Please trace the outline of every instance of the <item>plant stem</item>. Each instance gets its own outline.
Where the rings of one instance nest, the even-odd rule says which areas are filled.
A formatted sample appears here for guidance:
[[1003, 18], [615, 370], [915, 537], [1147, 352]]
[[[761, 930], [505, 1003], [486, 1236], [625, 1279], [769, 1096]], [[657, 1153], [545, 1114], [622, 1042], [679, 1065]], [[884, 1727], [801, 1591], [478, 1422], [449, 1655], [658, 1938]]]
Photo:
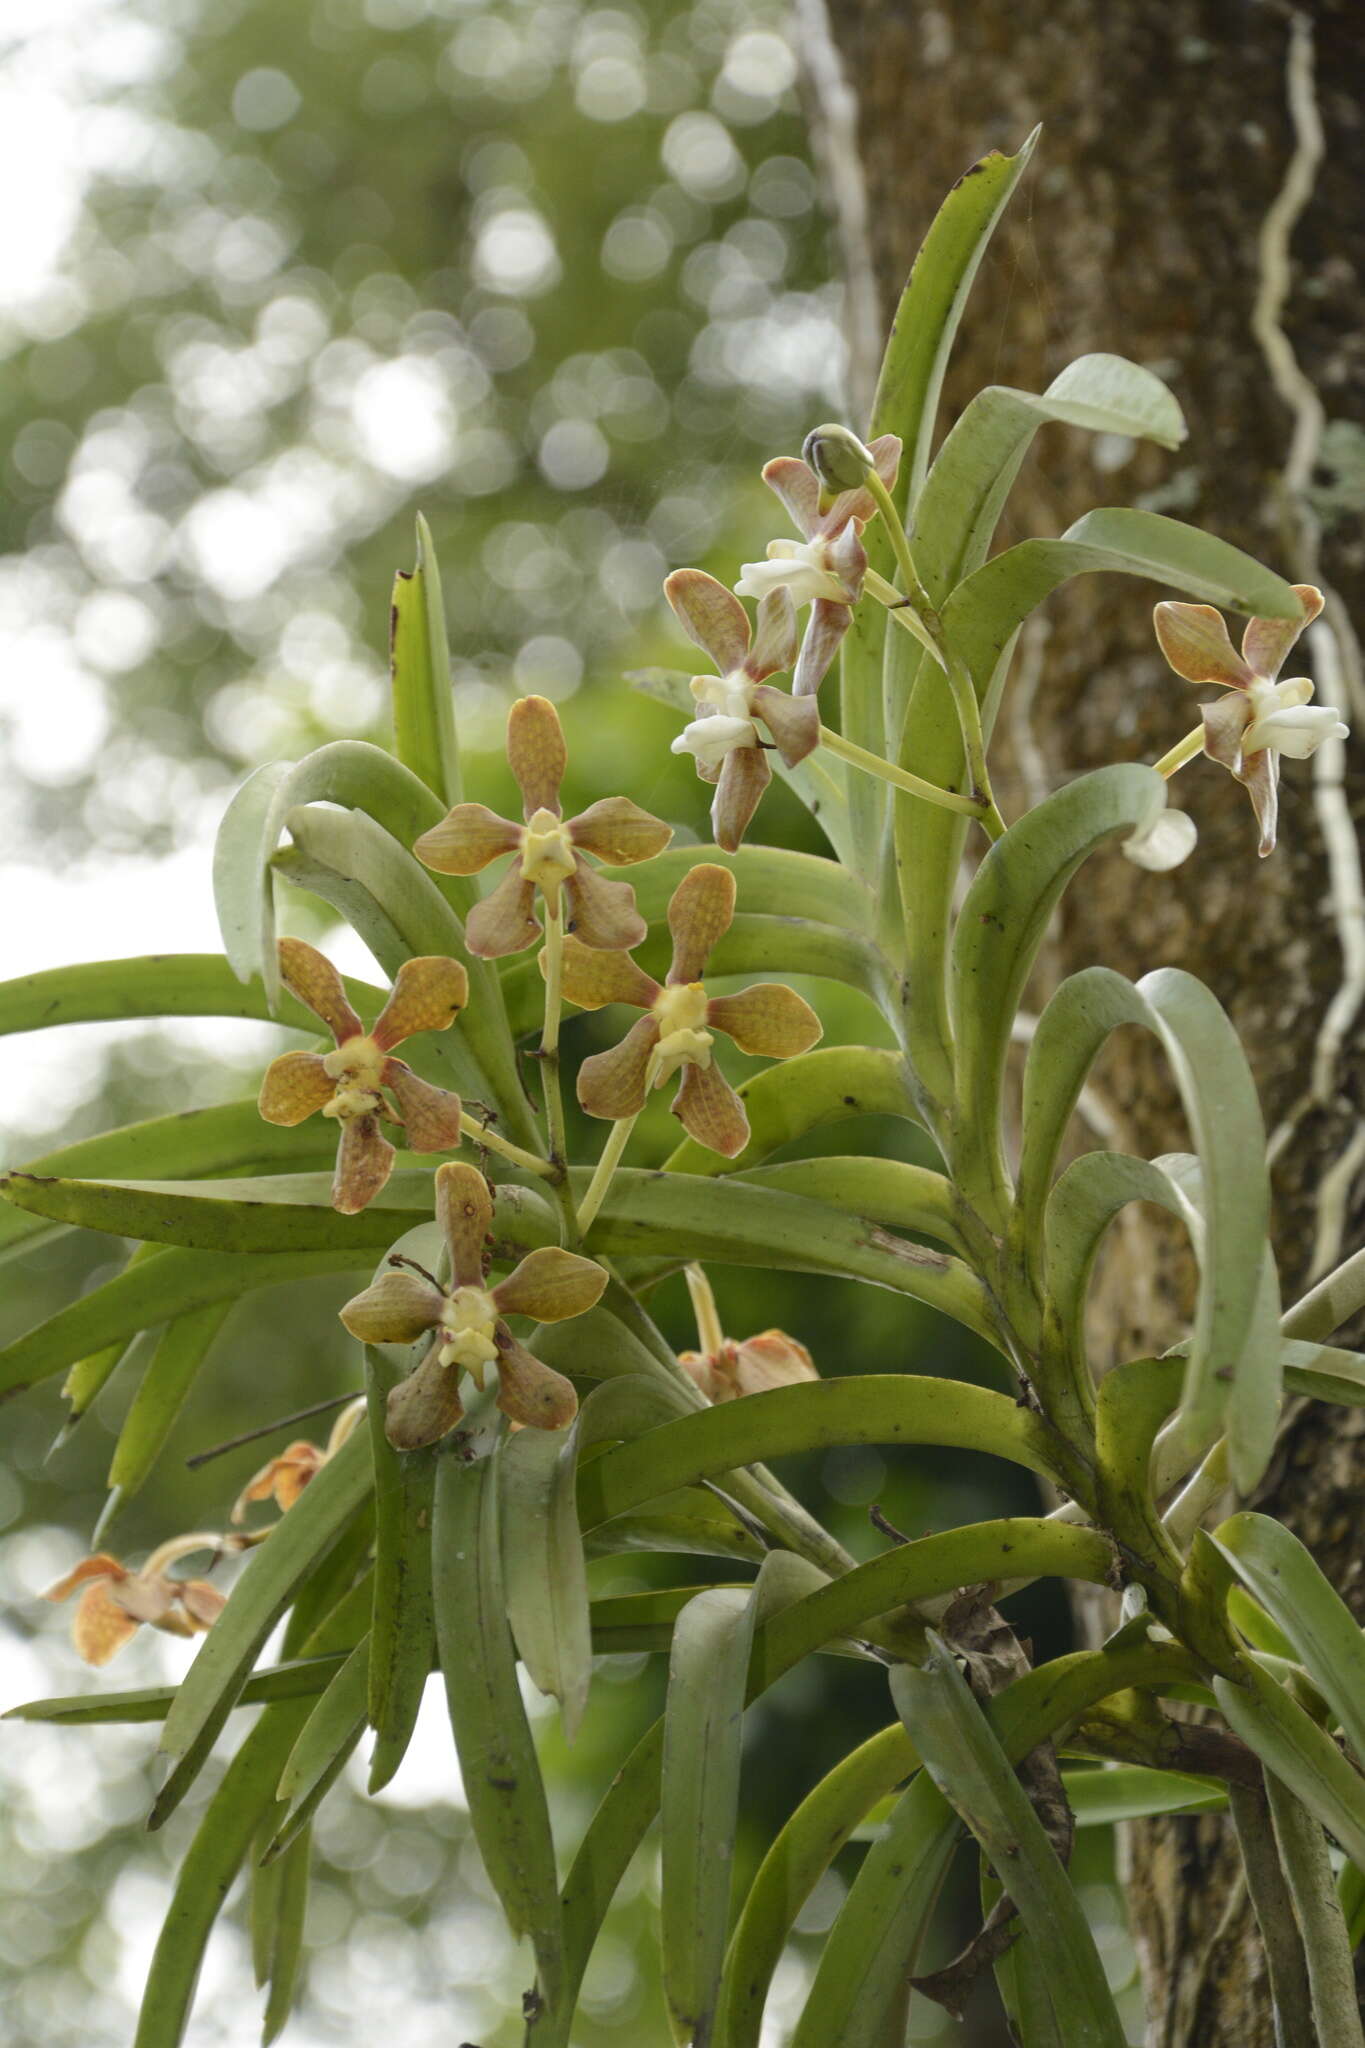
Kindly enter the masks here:
[[544, 897], [545, 933], [544, 959], [545, 985], [544, 1021], [539, 1055], [549, 1153], [548, 1173], [561, 1214], [566, 1243], [577, 1241], [578, 1227], [567, 1177], [568, 1167], [567, 1142], [561, 1091], [559, 1052], [559, 1033], [562, 1002], [563, 949], [563, 921], [562, 894], [557, 891], [553, 899]]
[[939, 616], [918, 576], [902, 522], [887, 488], [873, 469], [863, 482], [879, 508], [911, 604], [929, 641], [942, 661], [957, 712], [968, 773], [978, 804], [976, 813], [992, 841], [1001, 837], [1006, 829], [993, 797], [985, 755], [984, 735], [974, 681], [944, 640]]
[[1156, 773], [1168, 779], [1202, 750], [1205, 736], [1203, 724], [1192, 730], [1153, 765]]
[[586, 1234], [601, 1207], [639, 1115], [615, 1120], [577, 1214], [576, 1223], [580, 1235]]
[[946, 790], [888, 762], [847, 740], [841, 735], [822, 725], [820, 731], [821, 744], [854, 766], [918, 797], [986, 823], [986, 809], [982, 802], [973, 797]]
[[461, 1131], [483, 1148], [494, 1152], [523, 1171], [544, 1178], [553, 1174], [554, 1168], [550, 1162], [519, 1147], [473, 1116], [461, 1113]]
[[701, 1265], [692, 1262], [683, 1270], [697, 1324], [699, 1347], [704, 1355], [714, 1357], [719, 1353], [725, 1341], [714, 1294], [707, 1276]]

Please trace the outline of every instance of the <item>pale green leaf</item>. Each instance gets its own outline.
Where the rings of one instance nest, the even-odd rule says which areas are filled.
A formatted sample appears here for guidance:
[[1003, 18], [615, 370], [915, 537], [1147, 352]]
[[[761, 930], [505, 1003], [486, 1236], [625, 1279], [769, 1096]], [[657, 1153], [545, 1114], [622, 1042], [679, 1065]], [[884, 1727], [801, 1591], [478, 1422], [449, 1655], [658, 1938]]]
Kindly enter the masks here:
[[525, 1671], [540, 1691], [559, 1701], [565, 1739], [572, 1743], [586, 1706], [592, 1667], [592, 1645], [584, 1551], [576, 1507], [576, 1436], [570, 1432], [522, 1429], [498, 1449], [503, 1575], [508, 1620]]

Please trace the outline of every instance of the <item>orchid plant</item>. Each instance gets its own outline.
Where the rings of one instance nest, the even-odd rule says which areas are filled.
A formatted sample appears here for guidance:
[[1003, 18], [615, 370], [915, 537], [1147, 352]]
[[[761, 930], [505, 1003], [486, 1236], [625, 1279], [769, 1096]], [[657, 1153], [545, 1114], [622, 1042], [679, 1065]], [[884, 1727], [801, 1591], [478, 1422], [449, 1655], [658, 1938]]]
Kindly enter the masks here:
[[[1170, 779], [1203, 752], [1249, 790], [1262, 853], [1274, 847], [1279, 762], [1340, 743], [1346, 727], [1310, 682], [1275, 679], [1322, 599], [1220, 541], [1151, 511], [1094, 511], [1062, 537], [991, 550], [1010, 480], [1046, 420], [1177, 447], [1185, 430], [1175, 400], [1151, 372], [1109, 354], [1082, 357], [1041, 396], [993, 389], [967, 406], [935, 452], [934, 394], [983, 247], [1032, 145], [989, 157], [950, 193], [897, 314], [867, 440], [838, 424], [763, 472], [802, 536], [737, 569], [735, 589], [691, 566], [664, 587], [715, 673], [642, 679], [683, 717], [675, 747], [715, 786], [714, 844], [697, 844], [623, 795], [563, 817], [566, 744], [558, 713], [527, 696], [510, 707], [506, 757], [524, 801], [520, 822], [467, 798], [430, 535], [395, 591], [393, 748], [343, 743], [257, 771], [224, 820], [214, 873], [227, 957], [174, 962], [178, 1008], [260, 1016], [333, 1044], [282, 1052], [265, 1073], [258, 1103], [171, 1118], [102, 1140], [102, 1179], [59, 1154], [3, 1176], [12, 1243], [39, 1229], [93, 1228], [140, 1244], [125, 1268], [0, 1351], [0, 1391], [13, 1392], [161, 1327], [178, 1376], [137, 1400], [106, 1523], [149, 1468], [232, 1300], [321, 1270], [362, 1278], [340, 1315], [357, 1348], [365, 1409], [352, 1408], [323, 1447], [291, 1441], [243, 1491], [281, 1511], [251, 1535], [173, 1537], [131, 1572], [107, 1551], [75, 1564], [50, 1597], [79, 1588], [77, 1648], [101, 1664], [140, 1624], [204, 1635], [178, 1687], [82, 1703], [81, 1719], [160, 1716], [167, 1777], [151, 1815], [160, 1826], [246, 1698], [265, 1703], [211, 1795], [151, 1967], [138, 2048], [184, 2039], [202, 1948], [241, 1869], [258, 1888], [280, 1858], [305, 1886], [309, 1819], [368, 1728], [373, 1788], [391, 1778], [406, 1751], [428, 1675], [439, 1669], [473, 1828], [510, 1925], [526, 1938], [525, 2010], [507, 2018], [533, 2048], [566, 2048], [596, 1936], [636, 1847], [659, 1820], [662, 1976], [676, 2041], [757, 2048], [773, 1975], [814, 1886], [855, 1837], [869, 1841], [809, 1980], [796, 2048], [902, 2040], [912, 2000], [957, 2008], [992, 1973], [1016, 2039], [1121, 2048], [1125, 2036], [1067, 1863], [1075, 1823], [1127, 1814], [1228, 1807], [1260, 1903], [1289, 1902], [1267, 1948], [1282, 2037], [1331, 2048], [1360, 2041], [1349, 1952], [1365, 1907], [1365, 1640], [1293, 1535], [1239, 1507], [1266, 1470], [1286, 1395], [1365, 1405], [1365, 1360], [1333, 1334], [1365, 1303], [1358, 1257], [1284, 1310], [1270, 1237], [1266, 1142], [1254, 1086], [1232, 1024], [1193, 976], [1159, 968], [1134, 984], [1099, 963], [1061, 985], [1031, 1031], [1016, 1131], [1003, 1110], [1016, 1014], [1051, 913], [1086, 862], [1195, 860], [1194, 825], [1168, 803]], [[1103, 570], [1160, 583], [1152, 677], [1163, 653], [1174, 671], [1221, 694], [1155, 765], [1119, 759], [1004, 817], [991, 784], [990, 738], [1028, 612], [1073, 575]], [[767, 1460], [815, 1447], [886, 1443], [972, 1448], [1035, 1474], [1038, 1510], [879, 1547], [856, 1560], [767, 1468]], [[998, 1389], [896, 1369], [822, 1377], [799, 1333], [724, 1334], [706, 1268], [729, 1263], [862, 1282], [951, 1318], [995, 1349]], [[733, 1912], [728, 1883], [745, 1790], [740, 1749], [743, 1709], [793, 1667], [823, 1650], [882, 1675], [886, 1725], [794, 1805]], [[557, 1700], [570, 1737], [591, 1711], [594, 1658], [642, 1645], [669, 1659], [666, 1708], [624, 1761], [563, 1873], [519, 1671]], [[1157, 1202], [1189, 1232], [1199, 1285], [1182, 1342], [1101, 1374], [1086, 1348], [1089, 1279], [1108, 1229], [1131, 1201]], [[1155, 1034], [1180, 1087], [1191, 1150], [1153, 1160], [1075, 1149], [1069, 1125], [1091, 1066], [1117, 1028]], [[125, 963], [115, 984], [82, 966], [0, 988], [7, 1030], [164, 1007], [168, 963]], [[1111, 1590], [1113, 1626], [1100, 1645], [1037, 1665], [1014, 1632], [1010, 1601], [1043, 1576]], [[349, 921], [394, 982], [387, 1001], [276, 928], [276, 882], [285, 878]], [[989, 1905], [980, 1932], [948, 1971], [916, 1975], [948, 1859], [974, 1841]], [[917, 1125], [938, 1163], [791, 1155], [818, 1126], [874, 1110]], [[591, 1560], [625, 1544], [719, 1560], [715, 1583], [601, 1596]], [[829, 842], [804, 856], [756, 842], [759, 800], [775, 771]], [[854, 988], [882, 1017], [881, 1042], [817, 1050], [827, 989]], [[627, 1163], [650, 1092], [677, 1081], [682, 1137], [663, 1165]], [[656, 1319], [656, 1289], [687, 1273], [699, 1347], [679, 1354]], [[273, 1942], [271, 2032], [282, 2024], [301, 1940], [301, 1915]], [[569, 1142], [563, 1065], [575, 1058], [577, 1101], [610, 1127], [589, 1157]], [[641, 1013], [618, 1043], [584, 1054], [573, 1010]], [[205, 1546], [247, 1556], [230, 1590], [172, 1568]], [[316, 1171], [315, 1112], [339, 1126], [335, 1177]], [[289, 1613], [282, 1661], [263, 1661], [280, 1616]], [[1240, 654], [1222, 614], [1249, 617]]]

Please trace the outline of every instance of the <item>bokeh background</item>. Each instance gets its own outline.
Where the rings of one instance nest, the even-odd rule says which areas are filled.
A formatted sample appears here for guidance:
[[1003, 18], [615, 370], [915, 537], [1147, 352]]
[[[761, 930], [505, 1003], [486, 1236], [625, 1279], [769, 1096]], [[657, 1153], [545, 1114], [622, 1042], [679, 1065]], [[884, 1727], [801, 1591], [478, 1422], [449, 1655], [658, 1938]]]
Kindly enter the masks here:
[[[0, 75], [2, 450], [0, 882], [7, 977], [76, 959], [215, 948], [208, 863], [214, 828], [244, 771], [336, 736], [385, 736], [388, 590], [425, 511], [445, 580], [456, 704], [476, 794], [503, 808], [513, 794], [497, 751], [508, 704], [530, 690], [558, 701], [570, 737], [572, 807], [619, 789], [704, 837], [707, 791], [668, 749], [677, 720], [623, 683], [623, 670], [684, 659], [658, 586], [669, 567], [698, 562], [727, 580], [783, 526], [757, 470], [841, 405], [840, 298], [801, 118], [792, 28], [773, 0], [595, 6], [588, 0], [8, 0]], [[514, 2043], [524, 1970], [477, 1866], [439, 1700], [433, 1696], [408, 1763], [376, 1803], [351, 1772], [319, 1822], [306, 1997], [287, 2040], [307, 2048], [374, 2038]], [[0, 1735], [0, 1956], [13, 2040], [56, 2048], [125, 2043], [173, 1869], [203, 1802], [148, 1837], [150, 1729], [56, 1730], [11, 1723]], [[74, 1433], [55, 1385], [7, 1407], [0, 1484], [4, 1701], [175, 1675], [189, 1651], [145, 1631], [103, 1681], [80, 1666], [41, 1590], [89, 1546], [114, 1438], [147, 1352], [135, 1345]], [[132, 1559], [179, 1529], [220, 1526], [238, 1487], [289, 1431], [190, 1471], [186, 1455], [358, 1382], [333, 1311], [350, 1288], [339, 1280], [235, 1310], [193, 1391], [155, 1478], [107, 1534]], [[251, 1093], [275, 1037], [261, 1026], [77, 1027], [7, 1043], [0, 1109], [6, 1160], [21, 1161], [101, 1126]], [[713, 1276], [732, 1336], [779, 1323], [807, 1341], [824, 1373], [907, 1367], [990, 1379], [993, 1363], [926, 1311], [868, 1290], [730, 1271]], [[859, 1555], [879, 1547], [870, 1504], [910, 1534], [1031, 1505], [1026, 1480], [972, 1458], [858, 1450], [794, 1464], [785, 1474]], [[812, 1781], [888, 1713], [876, 1675], [834, 1661], [799, 1670], [751, 1717], [744, 1779], [751, 1859]], [[633, 1868], [589, 1974], [578, 2048], [668, 2041], [650, 1949], [658, 1873], [651, 1847]], [[571, 1753], [543, 1713], [544, 1752], [565, 1849], [662, 1693], [661, 1659], [604, 1659], [590, 1719]], [[117, 1245], [71, 1234], [5, 1268], [2, 1335], [12, 1335], [115, 1268]], [[260, 2029], [240, 1908], [233, 1904], [211, 1947], [190, 2040], [244, 2048]], [[816, 1892], [777, 1983], [767, 2041], [780, 2043], [858, 1850]], [[1132, 1978], [1104, 1844], [1092, 1843], [1086, 1895], [1118, 1982]], [[882, 1024], [854, 995], [818, 988], [829, 1037], [886, 1043]], [[288, 917], [350, 968], [381, 978], [357, 942], [301, 897]], [[697, 1561], [595, 1564], [600, 1589], [715, 1575]], [[767, 838], [818, 850], [812, 827], [776, 783], [761, 820]], [[1020, 1619], [1044, 1652], [1064, 1646], [1067, 1616], [1041, 1596]], [[906, 1127], [843, 1126], [827, 1149], [909, 1147]], [[968, 2035], [917, 2012], [913, 2039], [1002, 2040], [984, 2005]], [[662, 1156], [675, 1130], [660, 1104], [640, 1127], [638, 1157]], [[657, 1305], [675, 1343], [692, 1339], [680, 1282]], [[569, 1032], [577, 1054], [606, 1040], [587, 1018]]]

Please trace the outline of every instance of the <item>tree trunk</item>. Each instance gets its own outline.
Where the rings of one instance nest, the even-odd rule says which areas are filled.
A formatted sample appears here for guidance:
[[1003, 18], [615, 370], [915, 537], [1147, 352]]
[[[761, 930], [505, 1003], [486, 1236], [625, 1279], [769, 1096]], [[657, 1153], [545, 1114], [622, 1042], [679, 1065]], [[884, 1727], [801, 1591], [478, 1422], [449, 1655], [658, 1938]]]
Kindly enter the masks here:
[[[1365, 923], [1356, 825], [1365, 724], [1360, 653], [1349, 623], [1365, 599], [1365, 435], [1358, 426], [1365, 375], [1365, 224], [1360, 207], [1365, 41], [1355, 0], [1317, 0], [1301, 11], [1245, 0], [1165, 0], [1143, 7], [1065, 0], [1032, 11], [994, 0], [935, 6], [890, 0], [803, 0], [798, 16], [816, 139], [850, 277], [856, 422], [863, 425], [873, 342], [942, 193], [988, 148], [1012, 149], [1042, 120], [1041, 149], [982, 266], [947, 385], [943, 425], [986, 382], [1038, 390], [1077, 354], [1110, 349], [1160, 371], [1185, 407], [1191, 438], [1176, 455], [1047, 428], [1010, 501], [1003, 540], [1056, 533], [1095, 504], [1140, 504], [1199, 523], [1330, 596], [1327, 614], [1305, 643], [1320, 694], [1354, 722], [1344, 789], [1338, 748], [1286, 769], [1279, 851], [1262, 863], [1245, 794], [1215, 765], [1198, 758], [1175, 785], [1201, 830], [1197, 853], [1174, 875], [1151, 877], [1115, 856], [1071, 892], [1050, 960], [1055, 978], [1098, 960], [1133, 976], [1167, 963], [1199, 973], [1228, 1007], [1252, 1058], [1276, 1154], [1276, 1233], [1287, 1300], [1358, 1243], [1365, 1202], [1361, 1003], [1365, 993]], [[1166, 671], [1151, 632], [1152, 589], [1105, 577], [1072, 583], [1025, 633], [1002, 719], [1004, 808], [1115, 758], [1155, 759], [1194, 722], [1198, 696]], [[1134, 1829], [1130, 1850], [1132, 1918], [1147, 1978], [1153, 2048], [1273, 2048], [1264, 1964], [1227, 1824], [1209, 1816]], [[1303, 1537], [1357, 1612], [1365, 1614], [1358, 1522], [1365, 1435], [1360, 1412], [1298, 1404], [1260, 1498]], [[1101, 1366], [1169, 1342], [1188, 1287], [1187, 1254], [1144, 1214], [1114, 1245], [1096, 1306], [1095, 1355]], [[1149, 1155], [1183, 1144], [1173, 1093], [1153, 1043], [1124, 1033], [1098, 1078], [1127, 1146]]]

